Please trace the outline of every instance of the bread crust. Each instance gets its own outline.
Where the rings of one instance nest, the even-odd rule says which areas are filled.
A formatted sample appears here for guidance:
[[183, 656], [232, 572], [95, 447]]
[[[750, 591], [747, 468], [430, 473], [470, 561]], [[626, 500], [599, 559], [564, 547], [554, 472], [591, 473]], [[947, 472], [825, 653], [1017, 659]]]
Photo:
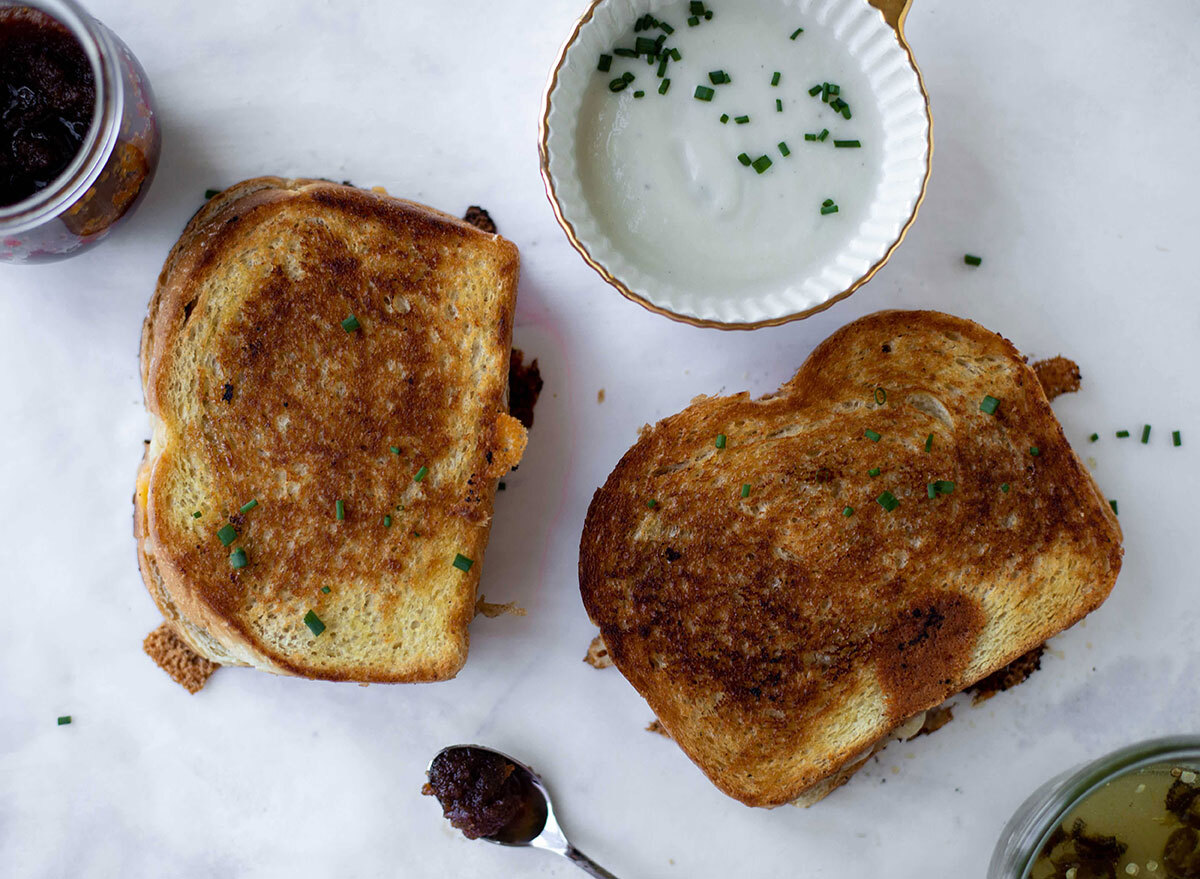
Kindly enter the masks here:
[[[519, 264], [516, 246], [433, 208], [327, 181], [263, 177], [242, 182], [213, 197], [192, 218], [166, 260], [144, 322], [140, 351], [142, 381], [154, 435], [138, 473], [134, 511], [139, 563], [147, 589], [175, 630], [200, 655], [223, 664], [246, 664], [279, 674], [369, 682], [435, 681], [453, 677], [465, 661], [479, 575], [489, 532], [496, 479], [520, 459], [526, 433], [507, 413], [507, 373]], [[233, 570], [215, 530], [233, 523], [252, 564]], [[302, 621], [307, 609], [319, 614], [328, 632], [314, 637]], [[473, 562], [466, 572], [451, 565], [459, 552]], [[361, 324], [349, 332], [338, 324], [351, 313]], [[334, 500], [344, 500], [345, 521], [334, 518]], [[239, 507], [253, 497], [260, 505], [243, 515]], [[417, 483], [413, 473], [422, 465], [430, 474]]]
[[[748, 394], [702, 398], [643, 432], [592, 499], [582, 536], [579, 569], [582, 600], [615, 661], [684, 751], [722, 791], [750, 806], [787, 804], [831, 777], [913, 715], [939, 704], [1082, 618], [1107, 598], [1121, 566], [1121, 534], [1114, 515], [1068, 443], [1034, 374], [1010, 342], [967, 320], [935, 312], [887, 311], [865, 317], [832, 334], [778, 392], [753, 401]], [[953, 480], [953, 492], [928, 498], [929, 483]], [[900, 502], [890, 513], [875, 499], [887, 490]], [[1001, 400], [995, 415], [979, 410], [985, 395]]]

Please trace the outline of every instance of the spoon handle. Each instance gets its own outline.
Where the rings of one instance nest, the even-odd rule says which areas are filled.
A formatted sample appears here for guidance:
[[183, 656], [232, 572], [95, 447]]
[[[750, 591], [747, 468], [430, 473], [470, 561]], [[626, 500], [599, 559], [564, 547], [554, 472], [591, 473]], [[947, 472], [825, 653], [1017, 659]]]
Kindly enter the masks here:
[[569, 845], [563, 854], [589, 875], [603, 879], [619, 879], [616, 876], [596, 863], [573, 845]]

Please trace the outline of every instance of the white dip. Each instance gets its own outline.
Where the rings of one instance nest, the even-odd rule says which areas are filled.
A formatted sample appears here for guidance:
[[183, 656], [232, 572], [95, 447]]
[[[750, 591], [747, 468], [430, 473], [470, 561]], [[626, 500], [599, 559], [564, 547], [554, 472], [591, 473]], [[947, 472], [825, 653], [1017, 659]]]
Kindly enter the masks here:
[[[688, 27], [689, 2], [671, 2], [652, 14], [675, 28], [663, 45], [678, 48], [683, 60], [669, 62], [665, 76], [672, 81], [666, 95], [659, 94], [658, 64], [614, 55], [609, 72], [596, 71], [584, 97], [578, 124], [577, 155], [583, 191], [602, 229], [614, 246], [641, 270], [702, 296], [765, 292], [788, 280], [798, 281], [820, 270], [856, 233], [868, 214], [880, 176], [882, 128], [875, 97], [858, 63], [825, 25], [777, 0], [722, 0], [706, 4], [714, 18]], [[824, 82], [836, 84], [852, 115], [849, 120], [808, 89]], [[636, 33], [632, 30], [616, 45], [633, 49], [637, 37], [657, 39], [664, 31], [653, 28]], [[742, 153], [753, 159], [768, 155], [771, 166], [761, 175], [737, 160]], [[614, 94], [609, 83], [628, 71], [636, 77], [626, 88]], [[708, 73], [720, 70], [731, 76], [730, 84], [713, 85]], [[694, 98], [697, 85], [715, 90], [711, 102]], [[834, 140], [859, 140], [861, 148], [835, 148]], [[838, 213], [820, 214], [824, 200], [836, 202]], [[816, 134], [829, 129], [825, 142], [806, 141], [805, 134]], [[747, 115], [751, 122], [737, 125], [734, 118]], [[775, 71], [781, 73], [778, 86], [770, 85]], [[790, 149], [790, 156], [781, 155], [781, 141]]]

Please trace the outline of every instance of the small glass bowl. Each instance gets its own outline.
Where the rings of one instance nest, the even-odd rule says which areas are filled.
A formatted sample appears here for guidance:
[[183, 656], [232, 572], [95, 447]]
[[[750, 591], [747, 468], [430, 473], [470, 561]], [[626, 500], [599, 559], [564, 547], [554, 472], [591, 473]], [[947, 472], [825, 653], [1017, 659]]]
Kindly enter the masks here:
[[0, 263], [24, 263], [53, 261], [80, 253], [105, 238], [122, 219], [132, 213], [151, 183], [158, 163], [161, 142], [152, 93], [144, 70], [125, 43], [72, 0], [0, 0], [0, 8], [30, 8], [43, 12], [65, 27], [79, 42], [94, 72], [96, 107], [88, 133], [73, 161], [53, 183], [22, 201], [0, 208]]
[[1179, 736], [1142, 741], [1065, 772], [1047, 782], [1026, 800], [1006, 825], [995, 849], [987, 873], [987, 879], [1025, 879], [1049, 836], [1069, 812], [1096, 789], [1120, 776], [1159, 763], [1195, 763], [1200, 761], [1200, 736]]

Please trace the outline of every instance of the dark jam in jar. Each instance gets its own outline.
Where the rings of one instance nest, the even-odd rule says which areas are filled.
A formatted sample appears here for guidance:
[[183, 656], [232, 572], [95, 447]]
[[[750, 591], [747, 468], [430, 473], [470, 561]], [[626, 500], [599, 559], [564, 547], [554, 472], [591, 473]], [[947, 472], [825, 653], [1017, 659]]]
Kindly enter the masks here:
[[93, 122], [96, 96], [93, 71], [81, 45], [72, 34], [47, 14], [28, 8], [0, 8], [0, 207], [23, 201], [50, 184], [75, 158]]
[[495, 752], [475, 748], [459, 747], [445, 750], [436, 756], [429, 769], [429, 781], [422, 792], [437, 797], [446, 818], [469, 839], [495, 836], [523, 811], [527, 797], [523, 776], [514, 764]]

